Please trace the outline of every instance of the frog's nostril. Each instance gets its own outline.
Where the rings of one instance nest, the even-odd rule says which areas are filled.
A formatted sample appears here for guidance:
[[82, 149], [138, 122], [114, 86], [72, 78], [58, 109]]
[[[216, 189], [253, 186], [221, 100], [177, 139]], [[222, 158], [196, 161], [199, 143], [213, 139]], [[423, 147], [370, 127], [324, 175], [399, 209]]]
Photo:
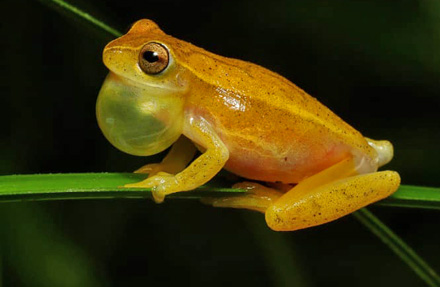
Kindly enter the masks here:
[[113, 61], [115, 52], [116, 52], [114, 48], [110, 48], [106, 47], [103, 53], [103, 62], [105, 66], [111, 70], [111, 64]]
[[107, 46], [104, 50], [103, 55], [103, 62], [106, 67], [110, 70], [119, 74], [121, 73], [123, 68], [128, 64], [133, 57], [136, 57], [131, 51], [122, 47], [118, 46], [108, 48]]

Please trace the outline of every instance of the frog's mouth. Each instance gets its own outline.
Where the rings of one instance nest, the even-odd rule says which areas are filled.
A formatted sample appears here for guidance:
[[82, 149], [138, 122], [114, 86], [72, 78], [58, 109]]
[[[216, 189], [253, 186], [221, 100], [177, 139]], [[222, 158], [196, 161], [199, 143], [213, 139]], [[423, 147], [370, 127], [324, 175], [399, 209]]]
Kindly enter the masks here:
[[174, 93], [167, 89], [146, 85], [138, 85], [133, 83], [129, 80], [122, 78], [111, 72], [105, 80], [99, 94], [96, 108], [98, 124], [106, 138], [117, 148], [125, 152], [133, 155], [144, 156], [155, 154], [164, 150], [177, 140], [182, 131], [183, 104], [178, 94]]

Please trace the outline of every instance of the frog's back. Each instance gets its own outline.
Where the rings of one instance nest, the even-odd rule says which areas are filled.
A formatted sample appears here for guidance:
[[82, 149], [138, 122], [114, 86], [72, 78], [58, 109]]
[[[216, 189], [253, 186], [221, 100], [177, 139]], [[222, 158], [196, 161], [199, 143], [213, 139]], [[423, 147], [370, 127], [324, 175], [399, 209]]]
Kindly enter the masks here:
[[214, 126], [230, 151], [230, 159], [225, 167], [231, 171], [245, 177], [258, 180], [270, 181], [297, 182], [351, 155], [360, 155], [373, 160], [376, 154], [362, 135], [314, 98], [283, 77], [260, 66], [244, 61], [222, 57], [191, 45], [189, 50], [187, 44], [175, 49], [176, 57], [181, 57], [191, 64], [185, 67], [203, 84], [196, 85], [199, 89], [190, 91], [191, 113], [202, 114]]

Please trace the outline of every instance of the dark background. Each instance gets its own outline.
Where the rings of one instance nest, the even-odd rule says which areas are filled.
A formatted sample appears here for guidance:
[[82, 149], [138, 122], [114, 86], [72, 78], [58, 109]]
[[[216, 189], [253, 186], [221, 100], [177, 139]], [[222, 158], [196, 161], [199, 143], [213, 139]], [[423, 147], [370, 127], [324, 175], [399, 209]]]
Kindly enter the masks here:
[[[256, 286], [424, 286], [419, 278], [380, 241], [351, 216], [323, 226], [290, 233], [275, 233], [265, 227], [263, 215], [246, 211], [212, 208], [191, 200], [169, 200], [159, 206], [148, 200], [91, 200], [35, 203], [3, 203], [0, 207], [0, 239], [2, 255], [2, 278], [5, 286], [166, 286], [178, 284], [184, 286], [241, 286], [245, 284]], [[165, 32], [216, 53], [257, 63], [283, 75], [317, 98], [365, 135], [377, 139], [390, 139], [395, 147], [395, 159], [386, 167], [400, 172], [404, 184], [439, 186], [440, 136], [439, 106], [440, 102], [440, 2], [435, 0], [413, 1], [280, 1], [245, 0], [233, 1], [133, 0], [75, 1], [70, 2], [123, 32], [137, 19], [146, 18], [156, 21]], [[101, 60], [102, 49], [112, 37], [74, 17], [33, 0], [4, 0], [2, 4], [1, 46], [2, 50], [1, 104], [3, 121], [0, 149], [0, 174], [121, 171], [131, 171], [148, 162], [160, 159], [134, 157], [115, 150], [100, 133], [95, 118], [95, 102], [100, 87], [107, 72]], [[371, 210], [380, 217], [436, 269], [440, 271], [440, 213], [435, 211], [372, 206]]]

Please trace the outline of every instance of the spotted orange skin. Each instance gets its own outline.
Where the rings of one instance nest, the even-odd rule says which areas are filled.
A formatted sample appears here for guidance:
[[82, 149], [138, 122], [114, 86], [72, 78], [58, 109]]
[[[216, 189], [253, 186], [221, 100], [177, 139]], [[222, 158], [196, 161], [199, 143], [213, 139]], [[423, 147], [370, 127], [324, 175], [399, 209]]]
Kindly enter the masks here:
[[[154, 41], [166, 45], [174, 62], [169, 70], [155, 78], [156, 84], [169, 84], [170, 80], [174, 85], [184, 88], [184, 104], [185, 122], [195, 117], [202, 117], [213, 127], [230, 152], [225, 168], [238, 175], [251, 179], [272, 182], [296, 183], [331, 166], [345, 158], [352, 156], [366, 160], [372, 172], [377, 169], [377, 153], [362, 135], [314, 98], [283, 77], [256, 64], [217, 55], [166, 34], [151, 20], [141, 20], [136, 22], [128, 33], [107, 45], [106, 50], [123, 47], [125, 52], [121, 57], [126, 57], [119, 66], [113, 67], [113, 71], [120, 74], [127, 73], [126, 62], [135, 66], [139, 51], [145, 43]], [[197, 143], [197, 139], [190, 131], [183, 129], [183, 134]]]
[[[117, 148], [134, 155], [150, 155], [172, 147], [161, 163], [145, 165], [136, 171], [149, 173], [149, 177], [141, 182], [126, 184], [124, 188], [150, 188], [154, 200], [160, 204], [168, 194], [192, 190], [206, 183], [223, 168], [249, 179], [265, 181], [265, 186], [255, 182], [235, 183], [234, 188], [246, 189], [246, 193], [236, 196], [203, 199], [205, 203], [218, 207], [242, 208], [263, 212], [268, 226], [275, 231], [291, 231], [318, 225], [334, 220], [388, 196], [398, 189], [400, 182], [399, 173], [392, 171], [375, 171], [393, 158], [393, 146], [388, 140], [376, 141], [363, 136], [314, 98], [283, 77], [260, 66], [240, 60], [219, 56], [166, 34], [152, 20], [137, 21], [127, 34], [109, 43], [104, 50], [103, 59], [110, 72], [103, 85], [97, 100], [97, 117], [103, 132]], [[149, 47], [165, 50], [158, 62], [145, 60], [144, 51], [152, 52]], [[196, 145], [203, 153], [193, 159]]]

